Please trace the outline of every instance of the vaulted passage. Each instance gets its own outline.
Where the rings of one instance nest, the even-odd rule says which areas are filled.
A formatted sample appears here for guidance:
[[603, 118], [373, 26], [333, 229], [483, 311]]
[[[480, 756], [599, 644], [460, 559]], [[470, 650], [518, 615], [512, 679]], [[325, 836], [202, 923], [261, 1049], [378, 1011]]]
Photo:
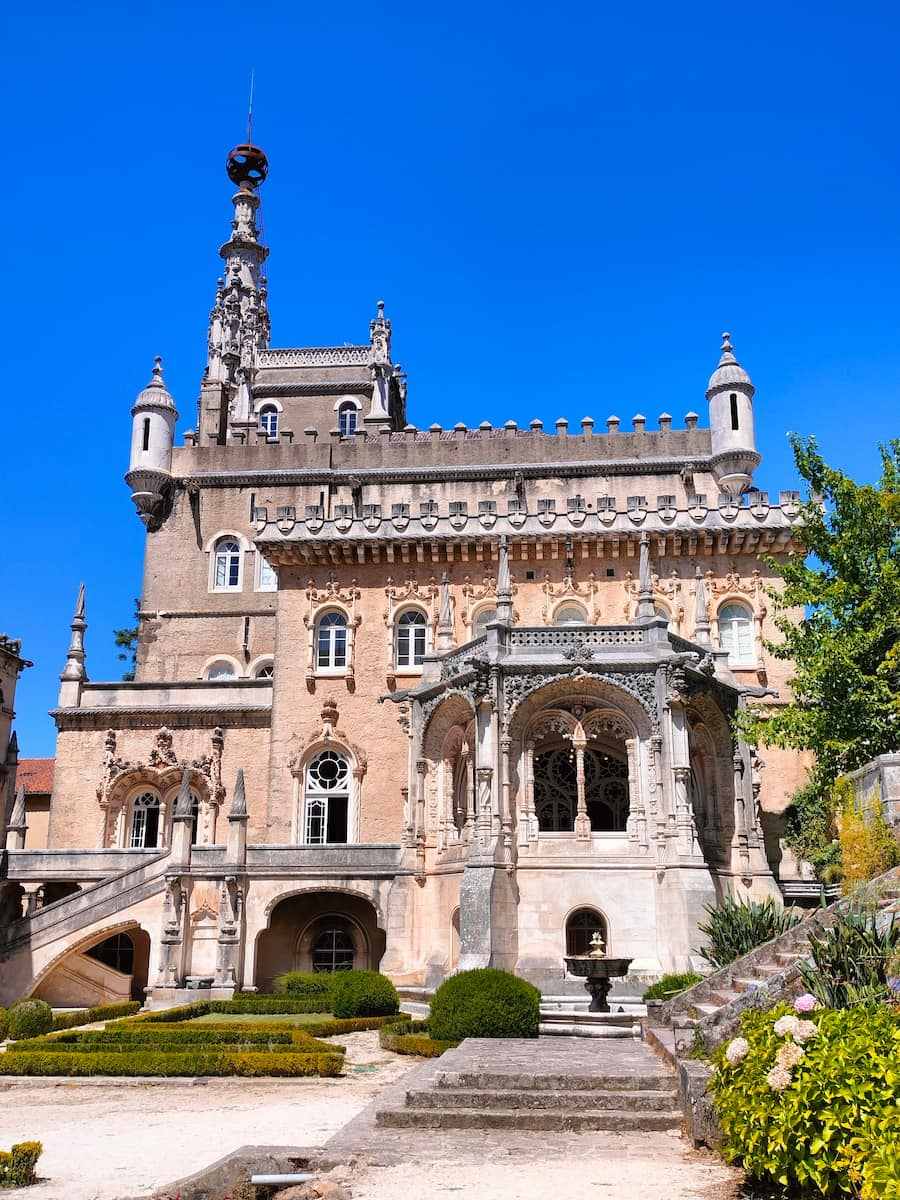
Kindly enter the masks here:
[[297, 894], [280, 901], [273, 909], [268, 928], [259, 935], [255, 984], [263, 992], [271, 991], [275, 977], [287, 971], [324, 972], [355, 969], [377, 969], [384, 952], [385, 932], [378, 927], [375, 907], [361, 896], [338, 892], [323, 891]]

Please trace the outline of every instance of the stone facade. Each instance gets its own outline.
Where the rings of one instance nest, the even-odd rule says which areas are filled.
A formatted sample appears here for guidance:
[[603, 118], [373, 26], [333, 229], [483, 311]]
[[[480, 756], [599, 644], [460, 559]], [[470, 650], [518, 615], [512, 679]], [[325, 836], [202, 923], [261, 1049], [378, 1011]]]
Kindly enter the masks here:
[[[175, 447], [176, 410], [158, 363], [135, 404], [128, 485], [148, 532], [135, 680], [127, 683], [90, 683], [84, 671], [85, 600], [80, 595], [59, 697], [56, 781], [46, 850], [10, 849], [6, 890], [53, 881], [77, 891], [10, 923], [0, 936], [11, 991], [71, 997], [72, 980], [121, 993], [123, 981], [73, 960], [87, 954], [161, 1000], [196, 985], [226, 995], [235, 987], [268, 987], [280, 970], [379, 965], [400, 984], [433, 985], [458, 966], [502, 965], [551, 991], [567, 990], [562, 958], [600, 926], [613, 953], [630, 957], [637, 980], [690, 966], [704, 904], [726, 893], [778, 895], [776, 817], [804, 773], [799, 759], [780, 754], [774, 771], [731, 736], [730, 721], [750, 696], [772, 705], [785, 700], [787, 667], [767, 654], [764, 639], [776, 636], [766, 590], [776, 577], [762, 556], [783, 557], [795, 547], [798, 496], [755, 491], [754, 388], [726, 336], [708, 389], [709, 427], [690, 411], [678, 430], [665, 412], [649, 430], [645, 418], [542, 427], [415, 427], [407, 422], [407, 379], [391, 357], [392, 328], [381, 303], [360, 346], [270, 349], [268, 301], [256, 216], [265, 157], [245, 146], [228, 159], [236, 212], [212, 311], [196, 427]], [[110, 966], [125, 935], [135, 953]]]

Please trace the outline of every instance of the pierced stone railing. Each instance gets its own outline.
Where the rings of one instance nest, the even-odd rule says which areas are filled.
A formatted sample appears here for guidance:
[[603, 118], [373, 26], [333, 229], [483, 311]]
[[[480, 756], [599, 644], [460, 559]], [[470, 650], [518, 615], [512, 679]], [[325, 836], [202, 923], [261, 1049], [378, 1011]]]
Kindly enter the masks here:
[[367, 365], [372, 353], [372, 346], [349, 346], [275, 349], [262, 350], [258, 352], [257, 365], [261, 368], [321, 366]]
[[645, 630], [639, 627], [629, 626], [611, 627], [572, 626], [568, 627], [537, 627], [512, 629], [508, 643], [511, 649], [520, 649], [554, 647], [624, 645], [642, 645], [646, 640]]

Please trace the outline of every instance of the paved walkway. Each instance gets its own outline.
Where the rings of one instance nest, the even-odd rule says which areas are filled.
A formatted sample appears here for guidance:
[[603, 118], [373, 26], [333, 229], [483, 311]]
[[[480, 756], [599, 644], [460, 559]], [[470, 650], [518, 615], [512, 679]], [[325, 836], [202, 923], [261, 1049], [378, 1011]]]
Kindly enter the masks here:
[[510, 1130], [430, 1130], [378, 1128], [375, 1122], [378, 1108], [402, 1105], [406, 1090], [427, 1087], [438, 1073], [561, 1074], [569, 1077], [627, 1073], [670, 1078], [668, 1070], [648, 1046], [629, 1040], [547, 1038], [504, 1042], [473, 1039], [438, 1059], [425, 1062], [385, 1091], [324, 1145], [323, 1164], [357, 1162], [349, 1178], [354, 1200], [422, 1200], [453, 1195], [454, 1200], [545, 1200], [559, 1194], [569, 1200], [733, 1200], [741, 1175], [710, 1153], [694, 1151], [678, 1133], [526, 1133]]

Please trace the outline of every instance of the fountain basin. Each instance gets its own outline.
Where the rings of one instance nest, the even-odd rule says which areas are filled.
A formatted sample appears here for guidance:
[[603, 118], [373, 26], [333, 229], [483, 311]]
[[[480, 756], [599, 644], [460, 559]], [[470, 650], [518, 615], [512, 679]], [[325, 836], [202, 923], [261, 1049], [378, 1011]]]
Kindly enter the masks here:
[[585, 987], [591, 998], [588, 1012], [611, 1012], [607, 1000], [612, 978], [625, 977], [630, 967], [633, 958], [621, 958], [606, 956], [577, 955], [579, 956], [565, 956], [564, 960], [569, 973], [585, 980]]

